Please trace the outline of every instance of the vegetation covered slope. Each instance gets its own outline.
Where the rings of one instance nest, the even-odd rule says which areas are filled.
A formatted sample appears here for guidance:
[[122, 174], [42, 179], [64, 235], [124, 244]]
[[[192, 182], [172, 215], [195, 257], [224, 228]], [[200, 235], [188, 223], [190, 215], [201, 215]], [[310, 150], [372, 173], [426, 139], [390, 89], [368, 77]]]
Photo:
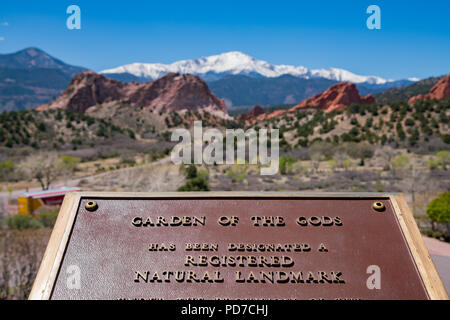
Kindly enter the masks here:
[[97, 142], [120, 135], [125, 136], [131, 139], [135, 138], [134, 132], [130, 129], [117, 126], [107, 120], [92, 117], [87, 115], [61, 110], [38, 111], [30, 110], [31, 111], [11, 112], [5, 112], [0, 114], [0, 148], [4, 148], [31, 147], [35, 149], [65, 149], [70, 148], [75, 149], [79, 147], [93, 145]]
[[431, 77], [417, 82], [402, 88], [395, 88], [389, 89], [385, 91], [375, 95], [377, 102], [382, 103], [408, 101], [410, 98], [419, 94], [423, 94], [423, 95], [427, 94], [430, 90], [442, 77]]
[[359, 142], [366, 141], [372, 144], [391, 145], [395, 147], [403, 147], [420, 149], [424, 151], [433, 151], [443, 148], [447, 148], [450, 141], [449, 129], [450, 109], [450, 99], [435, 101], [418, 101], [412, 106], [404, 102], [387, 105], [360, 105], [354, 104], [345, 110], [326, 113], [313, 109], [309, 109], [285, 115], [281, 118], [274, 118], [258, 123], [256, 127], [274, 127], [280, 129], [280, 145], [286, 149], [309, 146], [316, 141], [326, 141], [338, 144], [344, 142]]

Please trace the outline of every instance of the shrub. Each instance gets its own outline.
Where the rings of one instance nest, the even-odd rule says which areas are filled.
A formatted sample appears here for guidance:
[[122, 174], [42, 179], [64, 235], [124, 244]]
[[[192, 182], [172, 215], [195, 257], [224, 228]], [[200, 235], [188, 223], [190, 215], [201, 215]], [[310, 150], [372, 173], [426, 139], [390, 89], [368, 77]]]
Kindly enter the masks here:
[[186, 175], [187, 179], [191, 179], [197, 177], [197, 169], [195, 165], [193, 164], [189, 165], [189, 166], [186, 171]]
[[347, 159], [343, 160], [342, 165], [345, 170], [346, 170], [352, 167], [353, 163], [352, 162], [348, 157]]
[[45, 123], [41, 122], [42, 123], [39, 123], [37, 127], [39, 131], [44, 132], [46, 131], [46, 127]]
[[333, 159], [329, 159], [331, 160], [328, 160], [328, 164], [331, 170], [334, 171], [335, 171], [338, 165], [337, 166], [337, 161]]
[[280, 174], [284, 175], [287, 174], [294, 161], [295, 160], [291, 157], [281, 156], [279, 162], [279, 166]]
[[74, 170], [76, 167], [82, 160], [81, 158], [77, 157], [69, 156], [65, 155], [61, 157], [61, 162], [62, 160], [63, 165], [69, 169]]
[[184, 185], [178, 188], [178, 191], [182, 192], [191, 191], [211, 191], [207, 181], [209, 176], [207, 170], [202, 169], [198, 170], [194, 164], [192, 164], [187, 168], [186, 173], [187, 180]]
[[351, 122], [350, 120], [351, 125], [357, 126], [359, 124], [356, 118], [351, 118]]
[[373, 157], [375, 150], [375, 149], [372, 144], [366, 143], [350, 143], [345, 146], [345, 150], [346, 152], [351, 158], [356, 159], [368, 159]]
[[192, 179], [188, 179], [186, 183], [177, 190], [181, 192], [192, 191], [210, 191], [209, 185], [204, 177], [199, 176]]
[[209, 174], [208, 170], [202, 168], [197, 170], [197, 176], [200, 177], [205, 178], [203, 179], [208, 180], [209, 176]]
[[434, 222], [439, 222], [450, 223], [450, 191], [442, 194], [437, 198], [430, 202], [427, 208], [426, 214], [429, 219]]
[[436, 155], [436, 158], [438, 161], [443, 170], [447, 170], [447, 167], [450, 163], [450, 151], [441, 150], [443, 151], [439, 151]]
[[408, 117], [405, 121], [405, 125], [407, 126], [411, 126], [410, 127], [415, 125], [415, 121], [413, 119], [409, 118]]
[[396, 157], [395, 157], [392, 162], [392, 167], [393, 165], [394, 169], [401, 169], [405, 168], [405, 167], [409, 161], [409, 158], [405, 155], [400, 155]]
[[432, 170], [437, 170], [439, 167], [439, 161], [436, 159], [431, 159], [429, 160], [428, 160], [427, 164], [429, 169]]
[[14, 177], [14, 171], [15, 167], [14, 162], [13, 162], [9, 160], [1, 162], [0, 163], [0, 181], [2, 180], [6, 180], [11, 178]]
[[227, 171], [226, 175], [230, 178], [231, 178], [232, 182], [241, 182], [246, 178], [247, 174], [248, 165], [246, 164], [235, 164], [231, 169]]
[[6, 224], [8, 228], [13, 229], [19, 229], [19, 230], [31, 228], [41, 228], [44, 226], [41, 222], [29, 215], [23, 215], [17, 214], [6, 218]]
[[44, 227], [47, 227], [52, 228], [54, 225], [58, 216], [58, 211], [56, 210], [50, 210], [52, 211], [48, 211], [40, 213], [39, 218], [39, 220]]
[[450, 144], [450, 134], [446, 134], [442, 136], [442, 139], [444, 143], [449, 144]]

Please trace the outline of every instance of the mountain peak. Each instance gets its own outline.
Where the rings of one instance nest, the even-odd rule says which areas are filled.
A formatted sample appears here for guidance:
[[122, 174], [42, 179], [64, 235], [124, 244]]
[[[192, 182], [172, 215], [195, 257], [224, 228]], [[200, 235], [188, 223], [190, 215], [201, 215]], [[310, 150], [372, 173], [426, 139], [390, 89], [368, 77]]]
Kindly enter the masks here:
[[217, 57], [219, 58], [234, 59], [238, 59], [251, 61], [255, 61], [256, 59], [252, 57], [251, 56], [239, 51], [228, 51], [230, 52], [226, 52], [219, 54], [207, 57], [208, 58], [213, 58]]
[[47, 56], [49, 55], [42, 50], [36, 47], [29, 47], [24, 49], [23, 49], [16, 52], [15, 54], [18, 54], [25, 53], [31, 56], [41, 55], [47, 55]]
[[310, 70], [304, 66], [282, 65], [273, 65], [266, 61], [257, 59], [240, 51], [230, 51], [225, 53], [189, 60], [182, 60], [174, 62], [170, 64], [152, 63], [134, 63], [111, 69], [104, 70], [99, 73], [106, 74], [126, 74], [141, 78], [145, 81], [157, 79], [170, 72], [178, 72], [182, 74], [188, 73], [200, 76], [207, 81], [212, 81], [220, 79], [228, 75], [247, 75], [253, 77], [264, 77], [273, 78], [288, 75], [307, 79], [312, 78], [323, 78], [336, 81], [349, 81], [355, 83], [382, 84], [393, 81], [374, 76], [369, 76], [357, 75], [347, 70], [336, 68], [320, 69]]
[[47, 53], [40, 49], [35, 47], [29, 47], [22, 50], [13, 53], [5, 54], [0, 54], [0, 67], [12, 69], [34, 69], [38, 68], [45, 69], [57, 69], [66, 74], [72, 76], [85, 70], [84, 68], [69, 65], [51, 56]]

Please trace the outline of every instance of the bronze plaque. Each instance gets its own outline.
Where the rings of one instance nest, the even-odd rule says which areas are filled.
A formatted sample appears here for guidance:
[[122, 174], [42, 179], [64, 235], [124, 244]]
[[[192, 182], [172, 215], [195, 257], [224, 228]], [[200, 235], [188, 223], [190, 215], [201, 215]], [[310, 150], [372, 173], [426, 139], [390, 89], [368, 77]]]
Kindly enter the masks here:
[[266, 194], [160, 194], [126, 195], [77, 193], [66, 199], [30, 298], [66, 299], [420, 299], [439, 298], [428, 282], [440, 283], [440, 279], [428, 279], [430, 272], [436, 272], [427, 252], [417, 253], [417, 246], [412, 247], [414, 232], [404, 233], [409, 224], [403, 217], [396, 199], [388, 195], [371, 195], [352, 197], [348, 195]]

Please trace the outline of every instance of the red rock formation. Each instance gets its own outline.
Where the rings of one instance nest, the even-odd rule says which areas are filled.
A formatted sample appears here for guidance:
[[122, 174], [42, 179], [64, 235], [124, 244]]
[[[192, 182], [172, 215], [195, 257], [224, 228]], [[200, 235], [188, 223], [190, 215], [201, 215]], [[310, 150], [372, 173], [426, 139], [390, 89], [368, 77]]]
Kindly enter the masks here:
[[354, 84], [349, 82], [341, 82], [331, 86], [325, 91], [310, 98], [304, 100], [295, 106], [289, 109], [277, 110], [269, 114], [264, 114], [257, 116], [253, 122], [260, 121], [277, 117], [287, 113], [294, 112], [301, 109], [314, 108], [318, 108], [327, 113], [332, 111], [345, 109], [353, 103], [362, 104], [372, 104], [376, 102], [374, 96], [370, 94], [363, 97], [359, 96], [358, 90]]
[[123, 83], [119, 81], [110, 79], [90, 71], [75, 75], [68, 87], [60, 97], [48, 104], [38, 107], [38, 110], [53, 109], [67, 109], [76, 112], [84, 112], [90, 107], [109, 102], [125, 103], [145, 109], [153, 109], [159, 111], [175, 111], [185, 109], [194, 110], [202, 108], [209, 108], [226, 113], [226, 110], [224, 101], [216, 97], [209, 89], [206, 83], [198, 77], [189, 74], [181, 75], [174, 73], [170, 73], [160, 79], [142, 84], [134, 82], [128, 83]]
[[447, 75], [441, 78], [430, 90], [428, 94], [424, 95], [424, 96], [420, 94], [413, 97], [409, 99], [408, 103], [413, 105], [415, 101], [423, 99], [424, 100], [430, 100], [437, 99], [439, 100], [444, 99], [450, 97], [450, 74], [447, 74]]
[[421, 100], [425, 97], [421, 94], [414, 96], [409, 99], [408, 102], [410, 105], [414, 104], [417, 100]]
[[376, 102], [375, 96], [371, 95], [373, 94], [368, 94], [368, 95], [361, 97], [360, 96], [361, 102], [359, 103], [365, 105], [368, 104], [375, 104]]
[[332, 111], [345, 109], [353, 103], [362, 104], [371, 104], [375, 103], [375, 98], [371, 94], [361, 98], [355, 84], [349, 82], [341, 82], [332, 86], [325, 91], [301, 102], [289, 110], [294, 112], [295, 110], [313, 107], [317, 107], [327, 113]]
[[269, 114], [267, 113], [262, 114], [253, 119], [251, 122], [256, 122], [270, 119], [275, 118], [281, 115], [289, 112], [289, 110], [283, 109], [281, 110], [277, 110]]
[[118, 81], [106, 78], [91, 71], [88, 71], [75, 75], [71, 81], [67, 89], [63, 92], [59, 98], [47, 104], [39, 106], [36, 110], [55, 109], [67, 109], [71, 111], [84, 113], [88, 107], [95, 105], [105, 103], [111, 101], [123, 99], [125, 96], [125, 90], [126, 84]]
[[206, 83], [198, 77], [188, 74], [181, 75], [176, 73], [170, 73], [165, 76], [157, 80], [145, 83], [142, 85], [129, 96], [129, 102], [132, 104], [142, 106], [145, 108], [160, 110], [164, 108], [165, 110], [169, 111], [186, 109], [193, 110], [201, 108], [212, 107], [226, 113], [226, 109], [224, 101], [216, 97], [209, 89]]
[[265, 114], [265, 112], [261, 106], [259, 105], [257, 105], [253, 107], [252, 111], [247, 114], [243, 114], [238, 118], [246, 120], [251, 120], [256, 118], [261, 115]]

